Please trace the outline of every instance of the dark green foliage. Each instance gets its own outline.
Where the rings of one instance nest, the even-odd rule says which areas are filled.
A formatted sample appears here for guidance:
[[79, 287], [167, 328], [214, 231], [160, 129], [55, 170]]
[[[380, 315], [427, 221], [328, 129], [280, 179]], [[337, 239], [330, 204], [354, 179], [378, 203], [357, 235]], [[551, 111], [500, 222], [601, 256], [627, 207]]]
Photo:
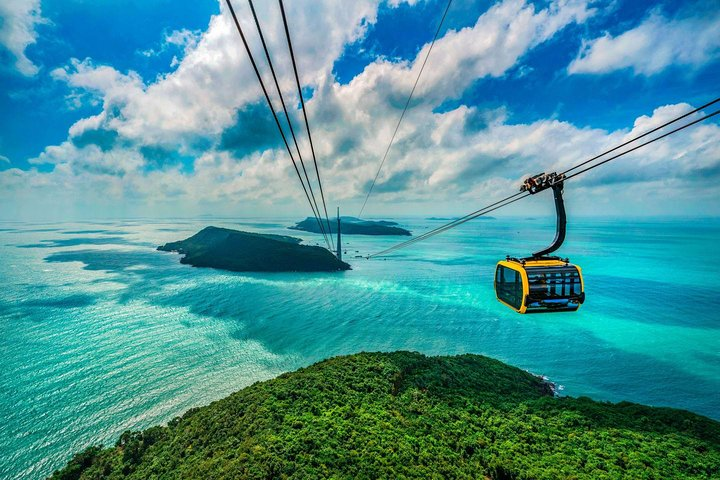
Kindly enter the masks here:
[[63, 470], [55, 473], [52, 477], [58, 480], [76, 480], [80, 478], [83, 473], [91, 467], [95, 468], [98, 455], [103, 451], [102, 446], [93, 446], [75, 455]]
[[348, 270], [351, 266], [339, 260], [326, 249], [321, 247], [300, 245], [301, 239], [286, 236], [251, 233], [216, 227], [207, 227], [188, 239], [169, 243], [157, 249], [163, 251], [176, 251], [184, 255], [180, 262], [199, 267], [208, 267], [241, 272], [278, 272], [299, 271], [308, 272]]
[[[373, 235], [410, 236], [412, 232], [397, 226], [397, 223], [388, 221], [379, 221], [363, 220], [353, 217], [341, 216], [341, 234]], [[289, 227], [289, 229], [320, 233], [320, 229], [314, 217], [308, 217], [304, 220], [299, 222], [294, 226]], [[337, 233], [337, 217], [329, 220], [331, 233]]]
[[429, 358], [417, 353], [397, 352], [393, 353], [368, 353], [334, 358], [263, 383], [257, 383], [211, 405], [194, 409], [165, 426], [123, 435], [113, 449], [89, 449], [52, 476], [56, 479], [132, 478], [137, 479], [170, 478], [295, 478], [327, 478], [368, 479], [383, 478], [596, 479], [653, 479], [720, 478], [720, 423], [685, 411], [623, 403], [599, 403], [586, 398], [554, 398], [548, 385], [534, 375], [485, 357], [473, 355]]

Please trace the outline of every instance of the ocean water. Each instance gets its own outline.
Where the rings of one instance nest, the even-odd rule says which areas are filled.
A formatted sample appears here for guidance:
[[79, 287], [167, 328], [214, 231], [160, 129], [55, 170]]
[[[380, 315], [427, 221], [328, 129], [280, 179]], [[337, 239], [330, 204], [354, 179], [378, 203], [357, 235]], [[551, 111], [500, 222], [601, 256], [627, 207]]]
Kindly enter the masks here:
[[[187, 237], [208, 224], [261, 232], [289, 234], [317, 243], [317, 236], [284, 229], [293, 219], [239, 220], [204, 218], [195, 220], [40, 224], [0, 223], [0, 478], [43, 478], [89, 444], [113, 444], [122, 431], [163, 423], [192, 407], [204, 405], [248, 385], [335, 355], [366, 351], [406, 349], [432, 354], [480, 353], [547, 377], [562, 387], [561, 394], [683, 408], [720, 420], [720, 256], [716, 253], [720, 232], [720, 220], [680, 220], [573, 219], [562, 252], [583, 267], [588, 300], [576, 314], [520, 316], [499, 304], [494, 298], [492, 280], [495, 263], [507, 254], [524, 255], [549, 242], [554, 234], [552, 220], [500, 218], [474, 221], [382, 260], [354, 258], [394, 244], [398, 238], [345, 236], [345, 245], [353, 271], [331, 274], [240, 274], [180, 265], [178, 255], [155, 251], [156, 245]], [[418, 234], [443, 222], [403, 217], [398, 221]]]

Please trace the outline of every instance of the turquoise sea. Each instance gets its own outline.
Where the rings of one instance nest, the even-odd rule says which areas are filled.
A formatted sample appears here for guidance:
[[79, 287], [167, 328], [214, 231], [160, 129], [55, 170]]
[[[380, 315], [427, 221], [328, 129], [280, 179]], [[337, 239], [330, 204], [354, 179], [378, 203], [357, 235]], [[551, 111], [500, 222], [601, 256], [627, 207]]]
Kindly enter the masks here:
[[[40, 224], [0, 223], [0, 478], [43, 478], [69, 459], [72, 453], [94, 443], [112, 444], [125, 429], [139, 429], [167, 421], [192, 407], [204, 405], [252, 383], [332, 356], [366, 350], [415, 350], [430, 354], [480, 353], [548, 377], [560, 386], [560, 394], [683, 408], [720, 420], [720, 220], [626, 219], [573, 219], [562, 252], [584, 268], [587, 302], [577, 314], [519, 316], [494, 299], [492, 283], [494, 264], [507, 254], [524, 255], [552, 240], [554, 219], [499, 218], [472, 222], [382, 260], [355, 258], [398, 242], [397, 238], [346, 236], [345, 241], [353, 271], [334, 274], [237, 274], [180, 265], [178, 255], [154, 251], [157, 245], [186, 237], [208, 225], [301, 236], [314, 244], [318, 237], [285, 229], [294, 219], [239, 219], [202, 218], [179, 220]], [[397, 221], [417, 234], [444, 222], [420, 218], [402, 218]]]

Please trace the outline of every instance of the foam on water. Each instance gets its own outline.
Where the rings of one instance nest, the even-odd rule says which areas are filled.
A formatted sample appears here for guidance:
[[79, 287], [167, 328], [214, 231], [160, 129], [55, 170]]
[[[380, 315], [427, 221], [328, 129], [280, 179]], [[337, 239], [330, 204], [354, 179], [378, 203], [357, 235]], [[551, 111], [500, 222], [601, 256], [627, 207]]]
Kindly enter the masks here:
[[[187, 237], [208, 224], [301, 237], [314, 244], [318, 236], [284, 229], [293, 219], [249, 220], [243, 223], [205, 220], [155, 223], [137, 221], [42, 225], [3, 224], [0, 233], [0, 352], [4, 363], [0, 378], [0, 478], [42, 478], [67, 461], [72, 453], [94, 443], [112, 444], [123, 431], [163, 423], [192, 407], [207, 404], [245, 386], [330, 356], [366, 350], [416, 350], [431, 354], [482, 353], [551, 379], [564, 394], [678, 407], [720, 419], [720, 374], [719, 257], [709, 255], [720, 236], [720, 222], [574, 220], [562, 252], [584, 267], [588, 300], [577, 314], [519, 316], [495, 302], [492, 281], [495, 262], [506, 254], [525, 254], [552, 238], [551, 222], [496, 220], [472, 223], [420, 243], [385, 260], [355, 259], [353, 255], [371, 253], [398, 242], [397, 238], [346, 236], [344, 242], [354, 270], [335, 274], [241, 274], [181, 266], [178, 255], [154, 251], [154, 246]], [[401, 224], [420, 234], [442, 222], [401, 218]]]

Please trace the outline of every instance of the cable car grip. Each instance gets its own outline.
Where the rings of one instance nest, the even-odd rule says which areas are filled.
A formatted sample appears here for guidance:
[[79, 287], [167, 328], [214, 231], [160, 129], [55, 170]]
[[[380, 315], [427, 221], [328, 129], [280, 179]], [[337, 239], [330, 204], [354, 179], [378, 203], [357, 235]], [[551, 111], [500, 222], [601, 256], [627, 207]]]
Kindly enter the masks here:
[[537, 258], [542, 257], [559, 249], [564, 241], [566, 234], [566, 213], [562, 194], [564, 185], [565, 174], [555, 172], [547, 174], [544, 172], [526, 179], [520, 189], [521, 192], [527, 192], [533, 195], [549, 188], [553, 190], [557, 218], [556, 229], [556, 234], [552, 244], [544, 249], [533, 253], [531, 258]]

